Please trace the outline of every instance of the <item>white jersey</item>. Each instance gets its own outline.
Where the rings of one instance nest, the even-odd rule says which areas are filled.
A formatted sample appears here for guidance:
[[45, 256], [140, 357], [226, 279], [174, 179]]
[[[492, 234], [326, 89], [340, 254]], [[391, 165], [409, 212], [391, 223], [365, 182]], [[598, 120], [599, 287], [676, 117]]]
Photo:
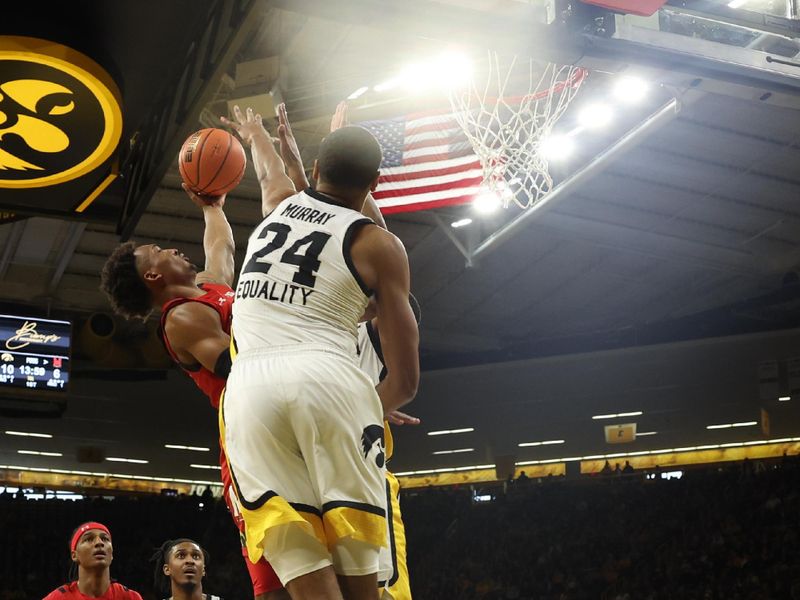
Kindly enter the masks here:
[[373, 222], [358, 212], [333, 203], [330, 198], [310, 189], [285, 199], [250, 235], [244, 263], [238, 281], [233, 309], [232, 332], [236, 353], [279, 346], [302, 344], [318, 344], [352, 355], [356, 345], [357, 325], [371, 293], [355, 270], [350, 254], [351, 237], [360, 227]]
[[386, 369], [383, 358], [379, 335], [377, 331], [372, 327], [371, 321], [367, 321], [358, 324], [357, 363], [359, 367], [371, 380], [376, 387], [386, 375]]

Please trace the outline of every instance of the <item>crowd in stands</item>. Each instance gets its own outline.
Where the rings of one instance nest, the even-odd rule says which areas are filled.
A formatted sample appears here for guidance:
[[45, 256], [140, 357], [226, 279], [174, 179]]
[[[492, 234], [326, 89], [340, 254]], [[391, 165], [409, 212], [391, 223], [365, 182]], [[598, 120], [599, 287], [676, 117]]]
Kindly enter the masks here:
[[[412, 589], [415, 600], [586, 600], [779, 600], [800, 600], [800, 466], [792, 458], [768, 463], [746, 462], [719, 468], [687, 469], [680, 479], [647, 479], [643, 473], [630, 472], [579, 478], [518, 479], [511, 484], [481, 491], [484, 502], [476, 502], [474, 489], [440, 488], [405, 491], [402, 506], [407, 530]], [[19, 495], [0, 494], [0, 530], [4, 531], [0, 567], [0, 600], [41, 598], [67, 578], [68, 562], [67, 540], [74, 526], [89, 519], [105, 522], [112, 531], [115, 550], [111, 576], [141, 592], [146, 600], [166, 597], [152, 589], [152, 565], [147, 561], [155, 547], [168, 538], [184, 536], [196, 539], [212, 554], [204, 589], [230, 600], [253, 597], [241, 557], [238, 539], [222, 501], [198, 497], [129, 496], [112, 499], [58, 500], [27, 500]]]

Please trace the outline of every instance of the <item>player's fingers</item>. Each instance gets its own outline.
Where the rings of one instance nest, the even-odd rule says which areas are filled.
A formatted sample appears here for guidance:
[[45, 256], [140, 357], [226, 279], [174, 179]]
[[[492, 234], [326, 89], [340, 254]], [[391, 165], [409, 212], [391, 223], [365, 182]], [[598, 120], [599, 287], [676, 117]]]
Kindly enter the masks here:
[[240, 133], [240, 128], [239, 124], [234, 122], [223, 116], [221, 116], [220, 119], [221, 122], [232, 129], [237, 133]]
[[187, 194], [192, 202], [196, 205], [200, 207], [204, 206], [207, 203], [195, 193], [184, 183], [180, 184], [184, 190]]
[[393, 425], [403, 425], [403, 423], [401, 420], [394, 416], [391, 413], [385, 416], [385, 417], [388, 422]]
[[249, 123], [250, 122], [254, 120], [253, 114], [253, 111], [251, 107], [247, 107], [246, 112], [246, 119]]
[[244, 119], [240, 108], [238, 105], [234, 105], [233, 109], [234, 117], [239, 124], [243, 124], [244, 123]]
[[291, 125], [288, 119], [288, 112], [287, 112], [285, 104], [283, 104], [282, 107], [283, 121], [287, 129], [287, 133], [291, 136]]
[[394, 410], [386, 416], [388, 417], [392, 423], [399, 425], [407, 424], [412, 425], [417, 425], [421, 422], [419, 418], [409, 415], [398, 410]]

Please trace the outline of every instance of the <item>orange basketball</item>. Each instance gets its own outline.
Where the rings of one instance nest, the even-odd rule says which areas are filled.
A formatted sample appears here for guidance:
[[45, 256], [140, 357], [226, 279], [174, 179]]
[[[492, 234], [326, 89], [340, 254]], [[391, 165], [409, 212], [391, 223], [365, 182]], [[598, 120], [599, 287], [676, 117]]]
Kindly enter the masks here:
[[178, 163], [180, 174], [183, 180], [192, 191], [199, 195], [215, 197], [227, 193], [238, 185], [244, 174], [247, 162], [245, 152], [240, 142], [230, 133], [222, 129], [206, 128], [193, 133], [184, 143], [180, 151]]

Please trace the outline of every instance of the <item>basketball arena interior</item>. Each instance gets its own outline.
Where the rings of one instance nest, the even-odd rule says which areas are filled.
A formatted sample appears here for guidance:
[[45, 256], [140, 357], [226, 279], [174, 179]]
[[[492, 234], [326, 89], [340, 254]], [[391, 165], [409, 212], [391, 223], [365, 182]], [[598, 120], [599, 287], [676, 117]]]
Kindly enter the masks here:
[[[114, 542], [110, 577], [149, 600], [179, 596], [158, 582], [158, 548], [167, 540], [192, 539], [207, 552], [202, 590], [227, 599], [309, 597], [290, 585], [277, 596], [257, 595], [220, 477], [218, 412], [165, 349], [158, 310], [141, 319], [117, 315], [101, 286], [101, 271], [116, 248], [127, 241], [174, 250], [203, 265], [205, 220], [184, 189], [178, 153], [193, 133], [209, 128], [236, 134], [234, 105], [260, 114], [266, 131], [277, 137], [279, 107], [284, 105], [306, 177], [313, 183], [314, 163], [340, 102], [346, 102], [348, 123], [369, 130], [382, 147], [381, 175], [373, 194], [387, 227], [405, 246], [419, 316], [419, 384], [415, 400], [400, 409], [420, 422], [391, 426], [393, 453], [385, 467], [398, 478], [404, 543], [390, 531], [387, 547], [402, 545], [406, 563], [374, 598], [398, 600], [718, 600], [800, 600], [800, 1], [792, 0], [78, 0], [4, 6], [0, 33], [0, 600], [40, 599], [91, 571], [78, 561], [69, 541], [81, 523], [103, 523]], [[251, 149], [242, 142], [247, 168], [223, 204], [235, 243], [235, 276], [247, 258], [248, 239], [262, 220], [262, 189]]]

